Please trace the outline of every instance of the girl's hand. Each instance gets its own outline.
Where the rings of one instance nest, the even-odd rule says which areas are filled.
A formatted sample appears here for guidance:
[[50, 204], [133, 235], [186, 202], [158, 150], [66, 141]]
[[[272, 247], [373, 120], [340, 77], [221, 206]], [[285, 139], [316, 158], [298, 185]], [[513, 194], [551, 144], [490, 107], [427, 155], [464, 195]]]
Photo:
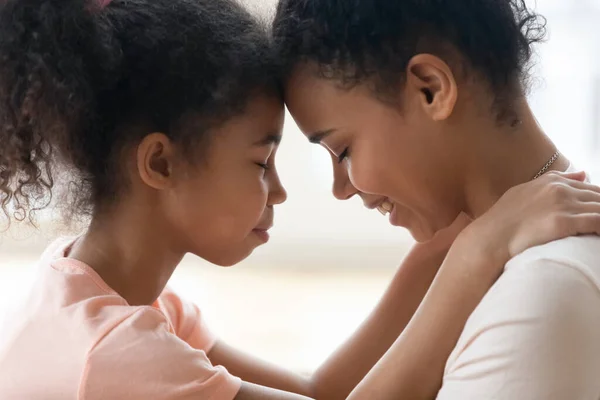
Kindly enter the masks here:
[[451, 247], [459, 235], [473, 220], [466, 214], [462, 211], [450, 226], [440, 230], [428, 241], [423, 243], [419, 243], [415, 246], [421, 247], [426, 251], [430, 253], [436, 253], [441, 251], [445, 254]]
[[[490, 210], [464, 228], [455, 240], [426, 295], [410, 322], [400, 336], [351, 394], [349, 400], [389, 400], [403, 398], [428, 400], [435, 398], [441, 384], [446, 360], [460, 335], [469, 316], [501, 273], [505, 265], [510, 259], [528, 248], [573, 235], [600, 233], [600, 187], [582, 182], [586, 175], [582, 173], [567, 174], [550, 173], [536, 180], [517, 186], [506, 192]], [[460, 232], [461, 224], [459, 219], [451, 227]], [[453, 229], [448, 229], [446, 239], [451, 239]]]
[[[477, 255], [494, 260], [487, 265], [502, 266], [512, 258], [529, 248], [574, 235], [589, 234], [600, 234], [600, 187], [584, 182], [586, 176], [584, 172], [570, 173], [551, 172], [536, 180], [516, 186], [507, 191], [492, 208], [472, 223], [458, 236], [457, 241], [472, 249], [477, 251]], [[495, 278], [501, 273], [501, 269], [496, 272]]]

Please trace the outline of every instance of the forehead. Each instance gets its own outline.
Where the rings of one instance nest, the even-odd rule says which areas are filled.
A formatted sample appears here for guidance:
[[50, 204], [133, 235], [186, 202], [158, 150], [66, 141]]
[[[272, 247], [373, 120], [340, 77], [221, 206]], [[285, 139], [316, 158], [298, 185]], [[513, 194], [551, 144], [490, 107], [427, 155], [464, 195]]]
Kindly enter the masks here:
[[218, 127], [213, 134], [215, 144], [219, 147], [239, 148], [243, 148], [254, 145], [268, 136], [281, 136], [284, 122], [284, 105], [282, 101], [274, 96], [269, 96], [263, 95], [251, 100], [242, 113], [230, 119]]
[[371, 120], [376, 119], [385, 106], [374, 97], [366, 85], [359, 85], [350, 89], [343, 88], [335, 81], [318, 77], [314, 72], [314, 68], [306, 66], [296, 69], [285, 84], [285, 98], [286, 104], [299, 128], [306, 134], [319, 131], [324, 131], [345, 126], [367, 123]]
[[397, 109], [377, 99], [367, 84], [358, 85], [350, 89], [343, 88], [335, 81], [328, 79], [321, 78], [314, 73], [314, 68], [306, 67], [297, 68], [286, 83], [285, 92], [285, 101], [290, 112], [301, 131], [310, 139], [315, 133], [333, 130], [351, 132], [368, 132], [395, 125], [399, 116]]
[[310, 120], [321, 120], [325, 119], [339, 101], [341, 95], [332, 82], [318, 78], [311, 68], [305, 67], [301, 68], [297, 68], [287, 81], [285, 87], [285, 101], [288, 108], [294, 117], [300, 129], [304, 132], [309, 131]]

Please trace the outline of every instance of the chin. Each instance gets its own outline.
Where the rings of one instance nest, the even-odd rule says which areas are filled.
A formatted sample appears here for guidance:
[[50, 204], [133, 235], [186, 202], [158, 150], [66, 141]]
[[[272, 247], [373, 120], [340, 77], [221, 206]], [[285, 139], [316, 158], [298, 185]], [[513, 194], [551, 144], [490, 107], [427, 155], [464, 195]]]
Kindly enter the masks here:
[[424, 232], [421, 230], [414, 230], [410, 229], [409, 231], [413, 238], [417, 243], [423, 243], [427, 242], [433, 238], [434, 234], [430, 234], [429, 232]]
[[251, 255], [253, 251], [242, 253], [225, 255], [221, 257], [211, 260], [206, 260], [214, 264], [223, 267], [231, 267], [243, 261]]
[[[203, 251], [193, 252], [192, 253], [212, 264], [223, 267], [231, 267], [243, 261], [251, 255], [254, 251], [257, 248], [265, 243], [264, 239], [258, 238], [253, 235], [249, 235], [248, 237], [242, 240], [230, 240], [228, 245], [220, 245], [204, 246]], [[226, 242], [224, 240], [220, 242]]]
[[222, 267], [231, 267], [243, 261], [252, 254], [254, 248], [247, 249], [224, 249], [221, 252], [208, 255], [206, 254], [196, 254], [196, 255], [212, 264]]
[[423, 223], [418, 223], [411, 226], [407, 228], [414, 240], [418, 243], [424, 243], [430, 241], [434, 237], [437, 230], [429, 226], [424, 226]]

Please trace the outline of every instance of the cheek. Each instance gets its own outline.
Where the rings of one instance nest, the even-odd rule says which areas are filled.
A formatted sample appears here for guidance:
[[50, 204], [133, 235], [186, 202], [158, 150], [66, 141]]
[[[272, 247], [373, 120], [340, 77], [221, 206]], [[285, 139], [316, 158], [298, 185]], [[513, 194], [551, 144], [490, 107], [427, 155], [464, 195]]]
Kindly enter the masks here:
[[389, 155], [389, 150], [384, 146], [379, 146], [374, 142], [354, 146], [348, 165], [348, 172], [350, 180], [355, 188], [364, 193], [389, 196], [395, 182], [394, 178], [398, 177], [399, 166], [396, 158]]
[[237, 179], [226, 183], [222, 181], [212, 187], [210, 193], [204, 195], [202, 204], [196, 206], [200, 208], [197, 220], [203, 224], [215, 237], [219, 237], [225, 240], [229, 237], [233, 240], [244, 237], [254, 228], [259, 221], [264, 211], [267, 198], [267, 192], [263, 183], [255, 175], [244, 179]]
[[237, 179], [230, 177], [195, 182], [191, 182], [176, 193], [174, 199], [170, 202], [169, 207], [174, 215], [173, 221], [184, 233], [188, 237], [198, 244], [202, 242], [219, 242], [223, 245], [241, 240], [249, 234], [260, 218], [264, 209], [266, 195], [258, 178], [251, 179], [242, 176]]
[[359, 191], [367, 194], [382, 195], [385, 190], [385, 186], [380, 173], [380, 168], [369, 161], [371, 159], [367, 157], [362, 158], [357, 156], [352, 158], [352, 159], [348, 164], [348, 177], [352, 185]]

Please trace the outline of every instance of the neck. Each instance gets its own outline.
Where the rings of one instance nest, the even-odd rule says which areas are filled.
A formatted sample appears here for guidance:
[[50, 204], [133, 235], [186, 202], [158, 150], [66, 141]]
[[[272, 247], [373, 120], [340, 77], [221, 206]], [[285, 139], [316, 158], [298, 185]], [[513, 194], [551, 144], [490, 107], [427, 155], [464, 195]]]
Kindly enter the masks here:
[[[491, 208], [508, 189], [531, 180], [545, 165], [557, 151], [556, 147], [544, 133], [537, 123], [528, 105], [523, 99], [520, 109], [520, 123], [517, 127], [501, 126], [493, 122], [483, 128], [480, 126], [470, 134], [475, 151], [470, 154], [467, 161], [464, 185], [465, 204], [467, 208], [466, 212], [473, 218], [477, 218]], [[569, 167], [569, 160], [560, 155], [547, 171], [555, 170], [564, 171]]]
[[175, 269], [183, 257], [184, 252], [174, 250], [166, 240], [165, 227], [157, 223], [150, 206], [122, 207], [94, 218], [88, 230], [75, 244], [69, 256], [85, 263], [94, 269], [106, 283], [131, 305], [150, 305], [155, 301], [163, 290]]

